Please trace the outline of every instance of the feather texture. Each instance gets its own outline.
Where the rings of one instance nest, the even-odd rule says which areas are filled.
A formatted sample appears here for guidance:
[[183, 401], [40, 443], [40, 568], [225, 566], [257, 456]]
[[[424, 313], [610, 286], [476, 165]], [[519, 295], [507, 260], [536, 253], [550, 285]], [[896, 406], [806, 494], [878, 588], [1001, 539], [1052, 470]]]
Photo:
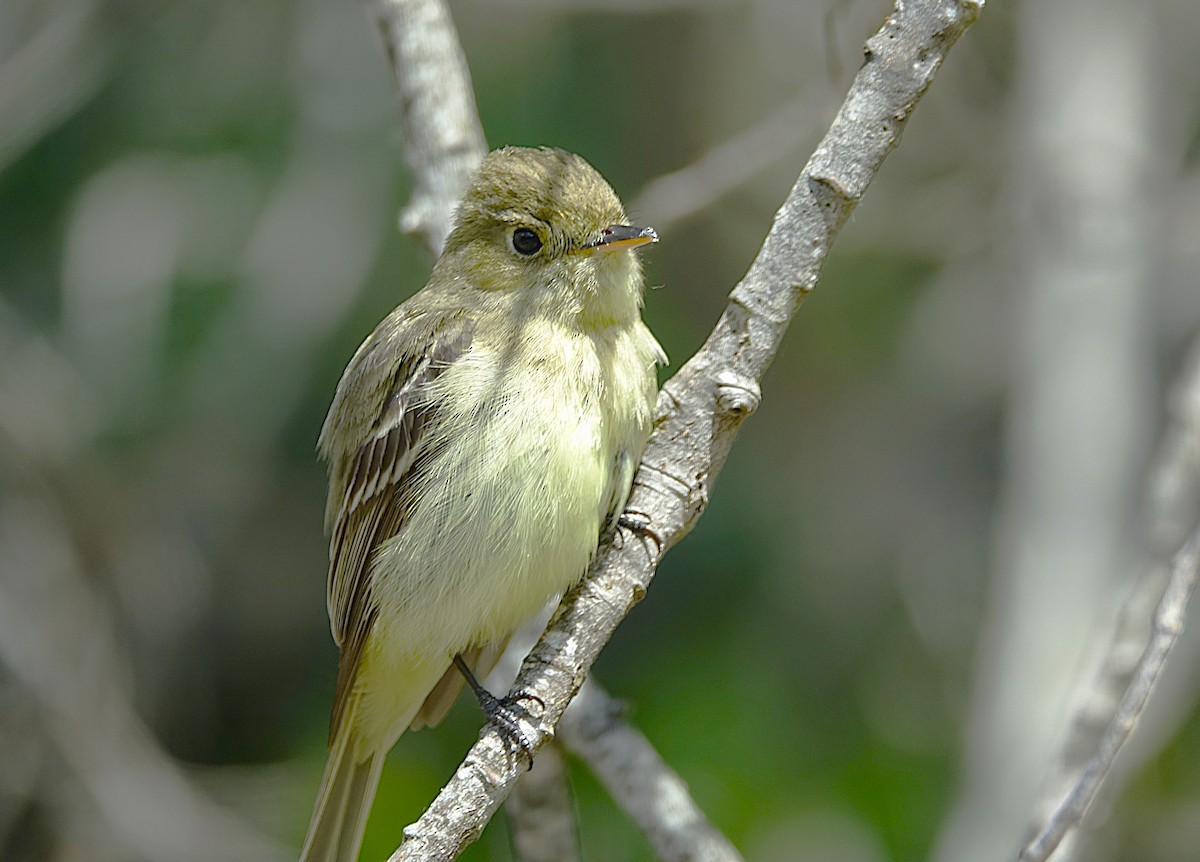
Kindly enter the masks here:
[[417, 357], [404, 357], [376, 422], [347, 472], [332, 532], [328, 586], [328, 608], [335, 641], [341, 649], [329, 741], [334, 741], [353, 690], [362, 651], [378, 610], [371, 589], [370, 563], [377, 547], [400, 532], [406, 520], [411, 472], [424, 446], [423, 431], [437, 401], [429, 392], [431, 384], [469, 348], [475, 322], [462, 316], [438, 327]]

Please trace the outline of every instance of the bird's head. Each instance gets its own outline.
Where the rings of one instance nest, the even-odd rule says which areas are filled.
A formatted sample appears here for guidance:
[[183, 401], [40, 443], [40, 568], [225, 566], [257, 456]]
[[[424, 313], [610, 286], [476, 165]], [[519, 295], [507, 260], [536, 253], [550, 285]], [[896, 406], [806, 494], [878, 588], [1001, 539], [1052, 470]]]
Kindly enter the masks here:
[[587, 316], [601, 323], [606, 318], [623, 322], [639, 311], [642, 291], [641, 267], [632, 249], [658, 240], [653, 228], [630, 226], [621, 201], [600, 174], [581, 157], [558, 149], [508, 147], [491, 152], [481, 165], [458, 208], [454, 226], [438, 264], [439, 277], [461, 279], [461, 286], [489, 292], [526, 292], [522, 299], [548, 311]]

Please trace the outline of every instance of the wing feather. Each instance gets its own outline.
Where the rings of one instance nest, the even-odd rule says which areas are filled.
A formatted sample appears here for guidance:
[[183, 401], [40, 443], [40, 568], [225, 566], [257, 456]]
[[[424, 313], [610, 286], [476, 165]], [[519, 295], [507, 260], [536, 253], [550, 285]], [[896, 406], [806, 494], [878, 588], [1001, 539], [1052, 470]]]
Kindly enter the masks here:
[[[429, 385], [469, 349], [474, 329], [473, 321], [459, 316], [435, 327], [416, 355], [400, 356], [389, 385], [383, 388], [376, 421], [370, 425], [360, 446], [345, 458], [346, 463], [331, 463], [331, 498], [341, 499], [332, 520], [328, 588], [329, 615], [334, 638], [341, 650], [330, 736], [333, 740], [349, 702], [362, 653], [378, 610], [371, 594], [371, 564], [377, 548], [402, 530], [407, 520], [410, 480], [425, 444], [422, 433], [438, 407]], [[335, 400], [330, 422], [340, 406]], [[368, 353], [363, 361], [375, 359]]]

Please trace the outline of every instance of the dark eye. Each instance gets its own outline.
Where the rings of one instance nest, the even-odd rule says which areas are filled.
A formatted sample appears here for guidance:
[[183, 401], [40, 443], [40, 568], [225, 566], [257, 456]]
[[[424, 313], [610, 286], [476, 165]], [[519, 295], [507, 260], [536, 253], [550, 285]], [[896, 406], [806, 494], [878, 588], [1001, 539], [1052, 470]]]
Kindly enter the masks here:
[[511, 242], [514, 250], [521, 255], [529, 256], [534, 254], [542, 248], [543, 244], [537, 233], [528, 228], [521, 227], [514, 230], [512, 234]]

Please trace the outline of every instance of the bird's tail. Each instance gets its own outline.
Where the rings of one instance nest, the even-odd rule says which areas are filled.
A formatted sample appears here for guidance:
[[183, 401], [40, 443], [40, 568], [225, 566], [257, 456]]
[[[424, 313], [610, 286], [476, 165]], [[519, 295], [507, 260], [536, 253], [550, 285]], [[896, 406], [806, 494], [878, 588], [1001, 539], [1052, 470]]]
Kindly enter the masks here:
[[311, 820], [299, 862], [356, 862], [363, 837], [368, 816], [388, 749], [372, 751], [365, 759], [359, 759], [349, 731], [353, 721], [344, 721], [330, 751], [318, 793]]

